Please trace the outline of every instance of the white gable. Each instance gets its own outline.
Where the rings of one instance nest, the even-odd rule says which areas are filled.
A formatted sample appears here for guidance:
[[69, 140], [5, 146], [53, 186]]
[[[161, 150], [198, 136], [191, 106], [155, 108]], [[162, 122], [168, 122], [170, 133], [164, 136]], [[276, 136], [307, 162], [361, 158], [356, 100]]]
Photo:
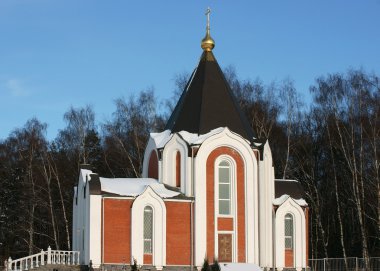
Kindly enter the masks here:
[[289, 196], [290, 195], [285, 194], [280, 197], [273, 200], [273, 205], [279, 206], [283, 204], [288, 198], [290, 198], [296, 203], [300, 206], [304, 207], [308, 206], [308, 205], [305, 200], [301, 198], [302, 199], [294, 199]]
[[101, 191], [116, 194], [123, 196], [131, 196], [135, 197], [143, 193], [148, 186], [152, 188], [156, 194], [163, 198], [168, 198], [175, 197], [181, 193], [166, 189], [164, 185], [157, 182], [157, 180], [150, 178], [104, 178], [100, 177], [101, 187]]

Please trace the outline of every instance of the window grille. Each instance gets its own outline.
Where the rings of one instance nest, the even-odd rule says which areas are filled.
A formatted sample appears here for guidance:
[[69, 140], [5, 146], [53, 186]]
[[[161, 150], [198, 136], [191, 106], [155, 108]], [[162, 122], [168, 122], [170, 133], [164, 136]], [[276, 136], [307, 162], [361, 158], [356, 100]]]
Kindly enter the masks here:
[[293, 249], [293, 238], [294, 234], [293, 227], [293, 217], [292, 215], [288, 213], [285, 217], [285, 249]]
[[219, 173], [219, 214], [224, 215], [230, 215], [231, 213], [231, 168], [230, 164], [226, 161], [221, 161], [218, 167]]
[[152, 254], [152, 248], [153, 228], [153, 211], [151, 207], [149, 206], [148, 206], [144, 208], [144, 253], [147, 254]]

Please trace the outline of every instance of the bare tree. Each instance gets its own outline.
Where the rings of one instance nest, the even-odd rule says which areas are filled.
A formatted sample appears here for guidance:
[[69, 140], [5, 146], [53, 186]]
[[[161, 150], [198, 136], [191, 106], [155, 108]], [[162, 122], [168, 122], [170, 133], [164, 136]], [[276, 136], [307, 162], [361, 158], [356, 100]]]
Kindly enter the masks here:
[[109, 121], [102, 126], [104, 137], [105, 158], [110, 171], [112, 175], [140, 177], [142, 170], [142, 165], [143, 157], [148, 138], [150, 133], [155, 131], [160, 118], [156, 112], [156, 102], [153, 90], [149, 90], [140, 92], [138, 97], [131, 96], [128, 101], [121, 99], [116, 99], [116, 110], [113, 115], [113, 120]]
[[[374, 250], [378, 241], [379, 228], [373, 236], [368, 234], [372, 229], [375, 222], [378, 226], [378, 211], [373, 211], [370, 205], [378, 201], [379, 189], [377, 184], [378, 176], [378, 168], [377, 163], [379, 154], [377, 150], [379, 138], [377, 118], [379, 101], [378, 88], [375, 80], [361, 71], [349, 71], [347, 75], [336, 74], [330, 75], [326, 78], [318, 78], [316, 87], [312, 88], [318, 106], [323, 113], [328, 124], [328, 139], [333, 170], [333, 178], [335, 185], [335, 194], [340, 232], [340, 242], [342, 246], [343, 255], [347, 255], [344, 239], [344, 225], [348, 226], [353, 223], [344, 220], [340, 205], [345, 197], [339, 195], [345, 193], [348, 197], [347, 202], [348, 206], [352, 205], [356, 213], [355, 221], [358, 226], [362, 251], [362, 255], [366, 260], [370, 255], [370, 250]], [[338, 189], [338, 179], [344, 180], [345, 184], [342, 189]], [[335, 163], [339, 158], [340, 164]], [[371, 242], [374, 247], [370, 247]]]
[[301, 103], [297, 92], [294, 86], [294, 82], [289, 79], [285, 79], [280, 88], [280, 96], [283, 101], [285, 101], [282, 108], [284, 117], [284, 121], [286, 129], [286, 135], [287, 141], [286, 146], [286, 156], [283, 168], [282, 178], [285, 179], [287, 178], [287, 174], [290, 156], [291, 156], [292, 139], [300, 122], [301, 118], [301, 111], [302, 103]]
[[24, 237], [19, 236], [24, 240], [28, 247], [28, 253], [32, 255], [36, 248], [35, 239], [35, 235], [40, 233], [36, 231], [35, 225], [37, 216], [36, 212], [39, 202], [39, 190], [41, 186], [38, 184], [39, 180], [37, 170], [37, 166], [40, 156], [40, 150], [46, 147], [46, 143], [45, 134], [47, 125], [41, 123], [36, 119], [31, 119], [25, 124], [24, 128], [15, 130], [12, 134], [10, 140], [12, 143], [19, 156], [20, 164], [24, 173], [23, 176], [23, 185], [22, 204], [25, 214], [26, 223], [21, 225], [21, 229], [28, 234]]
[[87, 105], [86, 107], [80, 108], [75, 108], [71, 107], [64, 115], [64, 119], [67, 124], [66, 128], [60, 131], [58, 138], [58, 144], [70, 154], [76, 157], [77, 171], [79, 168], [79, 164], [88, 164], [89, 155], [86, 149], [86, 141], [88, 134], [92, 131], [96, 130], [95, 119], [95, 114], [91, 106]]
[[281, 110], [281, 106], [279, 102], [278, 87], [274, 82], [268, 85], [264, 85], [258, 78], [254, 81], [248, 80], [243, 80], [239, 79], [233, 66], [228, 66], [224, 71], [227, 80], [240, 106], [250, 122], [252, 128], [257, 138], [267, 139], [271, 137], [273, 131], [278, 123], [278, 118]]
[[48, 198], [48, 205], [53, 232], [53, 236], [56, 249], [60, 248], [59, 244], [58, 235], [58, 230], [56, 224], [56, 219], [54, 209], [52, 191], [51, 184], [53, 180], [52, 171], [51, 165], [49, 160], [47, 150], [43, 150], [40, 168], [41, 173], [42, 171], [42, 176], [44, 179], [46, 183], [46, 190]]

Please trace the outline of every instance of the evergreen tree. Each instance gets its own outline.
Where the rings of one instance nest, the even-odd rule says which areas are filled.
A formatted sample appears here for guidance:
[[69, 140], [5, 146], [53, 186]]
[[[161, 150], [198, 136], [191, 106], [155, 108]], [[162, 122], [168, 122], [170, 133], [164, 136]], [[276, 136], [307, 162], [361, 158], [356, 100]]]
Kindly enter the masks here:
[[207, 258], [205, 258], [204, 261], [201, 271], [211, 271], [211, 267], [210, 266]]
[[221, 271], [221, 268], [219, 263], [217, 259], [214, 258], [214, 261], [212, 265], [211, 266], [211, 270], [214, 271]]
[[131, 271], [138, 271], [137, 261], [134, 257], [133, 260], [133, 264], [130, 265]]

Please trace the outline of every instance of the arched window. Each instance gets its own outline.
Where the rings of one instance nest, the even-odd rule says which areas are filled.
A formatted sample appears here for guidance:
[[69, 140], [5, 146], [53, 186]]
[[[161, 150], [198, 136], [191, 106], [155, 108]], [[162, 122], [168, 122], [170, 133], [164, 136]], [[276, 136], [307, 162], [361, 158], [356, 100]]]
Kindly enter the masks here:
[[289, 213], [285, 215], [285, 249], [287, 249], [292, 250], [293, 248], [294, 238], [293, 223], [293, 216]]
[[219, 214], [224, 215], [230, 215], [231, 213], [231, 167], [230, 163], [224, 160], [219, 163], [218, 167], [219, 195]]
[[177, 151], [176, 154], [176, 187], [180, 187], [181, 183], [181, 155], [179, 151]]
[[151, 178], [158, 179], [158, 158], [156, 153], [157, 152], [153, 150], [150, 155], [148, 167], [148, 178]]
[[147, 205], [144, 209], [144, 254], [152, 254], [152, 250], [153, 232], [153, 211], [152, 207], [148, 206]]

